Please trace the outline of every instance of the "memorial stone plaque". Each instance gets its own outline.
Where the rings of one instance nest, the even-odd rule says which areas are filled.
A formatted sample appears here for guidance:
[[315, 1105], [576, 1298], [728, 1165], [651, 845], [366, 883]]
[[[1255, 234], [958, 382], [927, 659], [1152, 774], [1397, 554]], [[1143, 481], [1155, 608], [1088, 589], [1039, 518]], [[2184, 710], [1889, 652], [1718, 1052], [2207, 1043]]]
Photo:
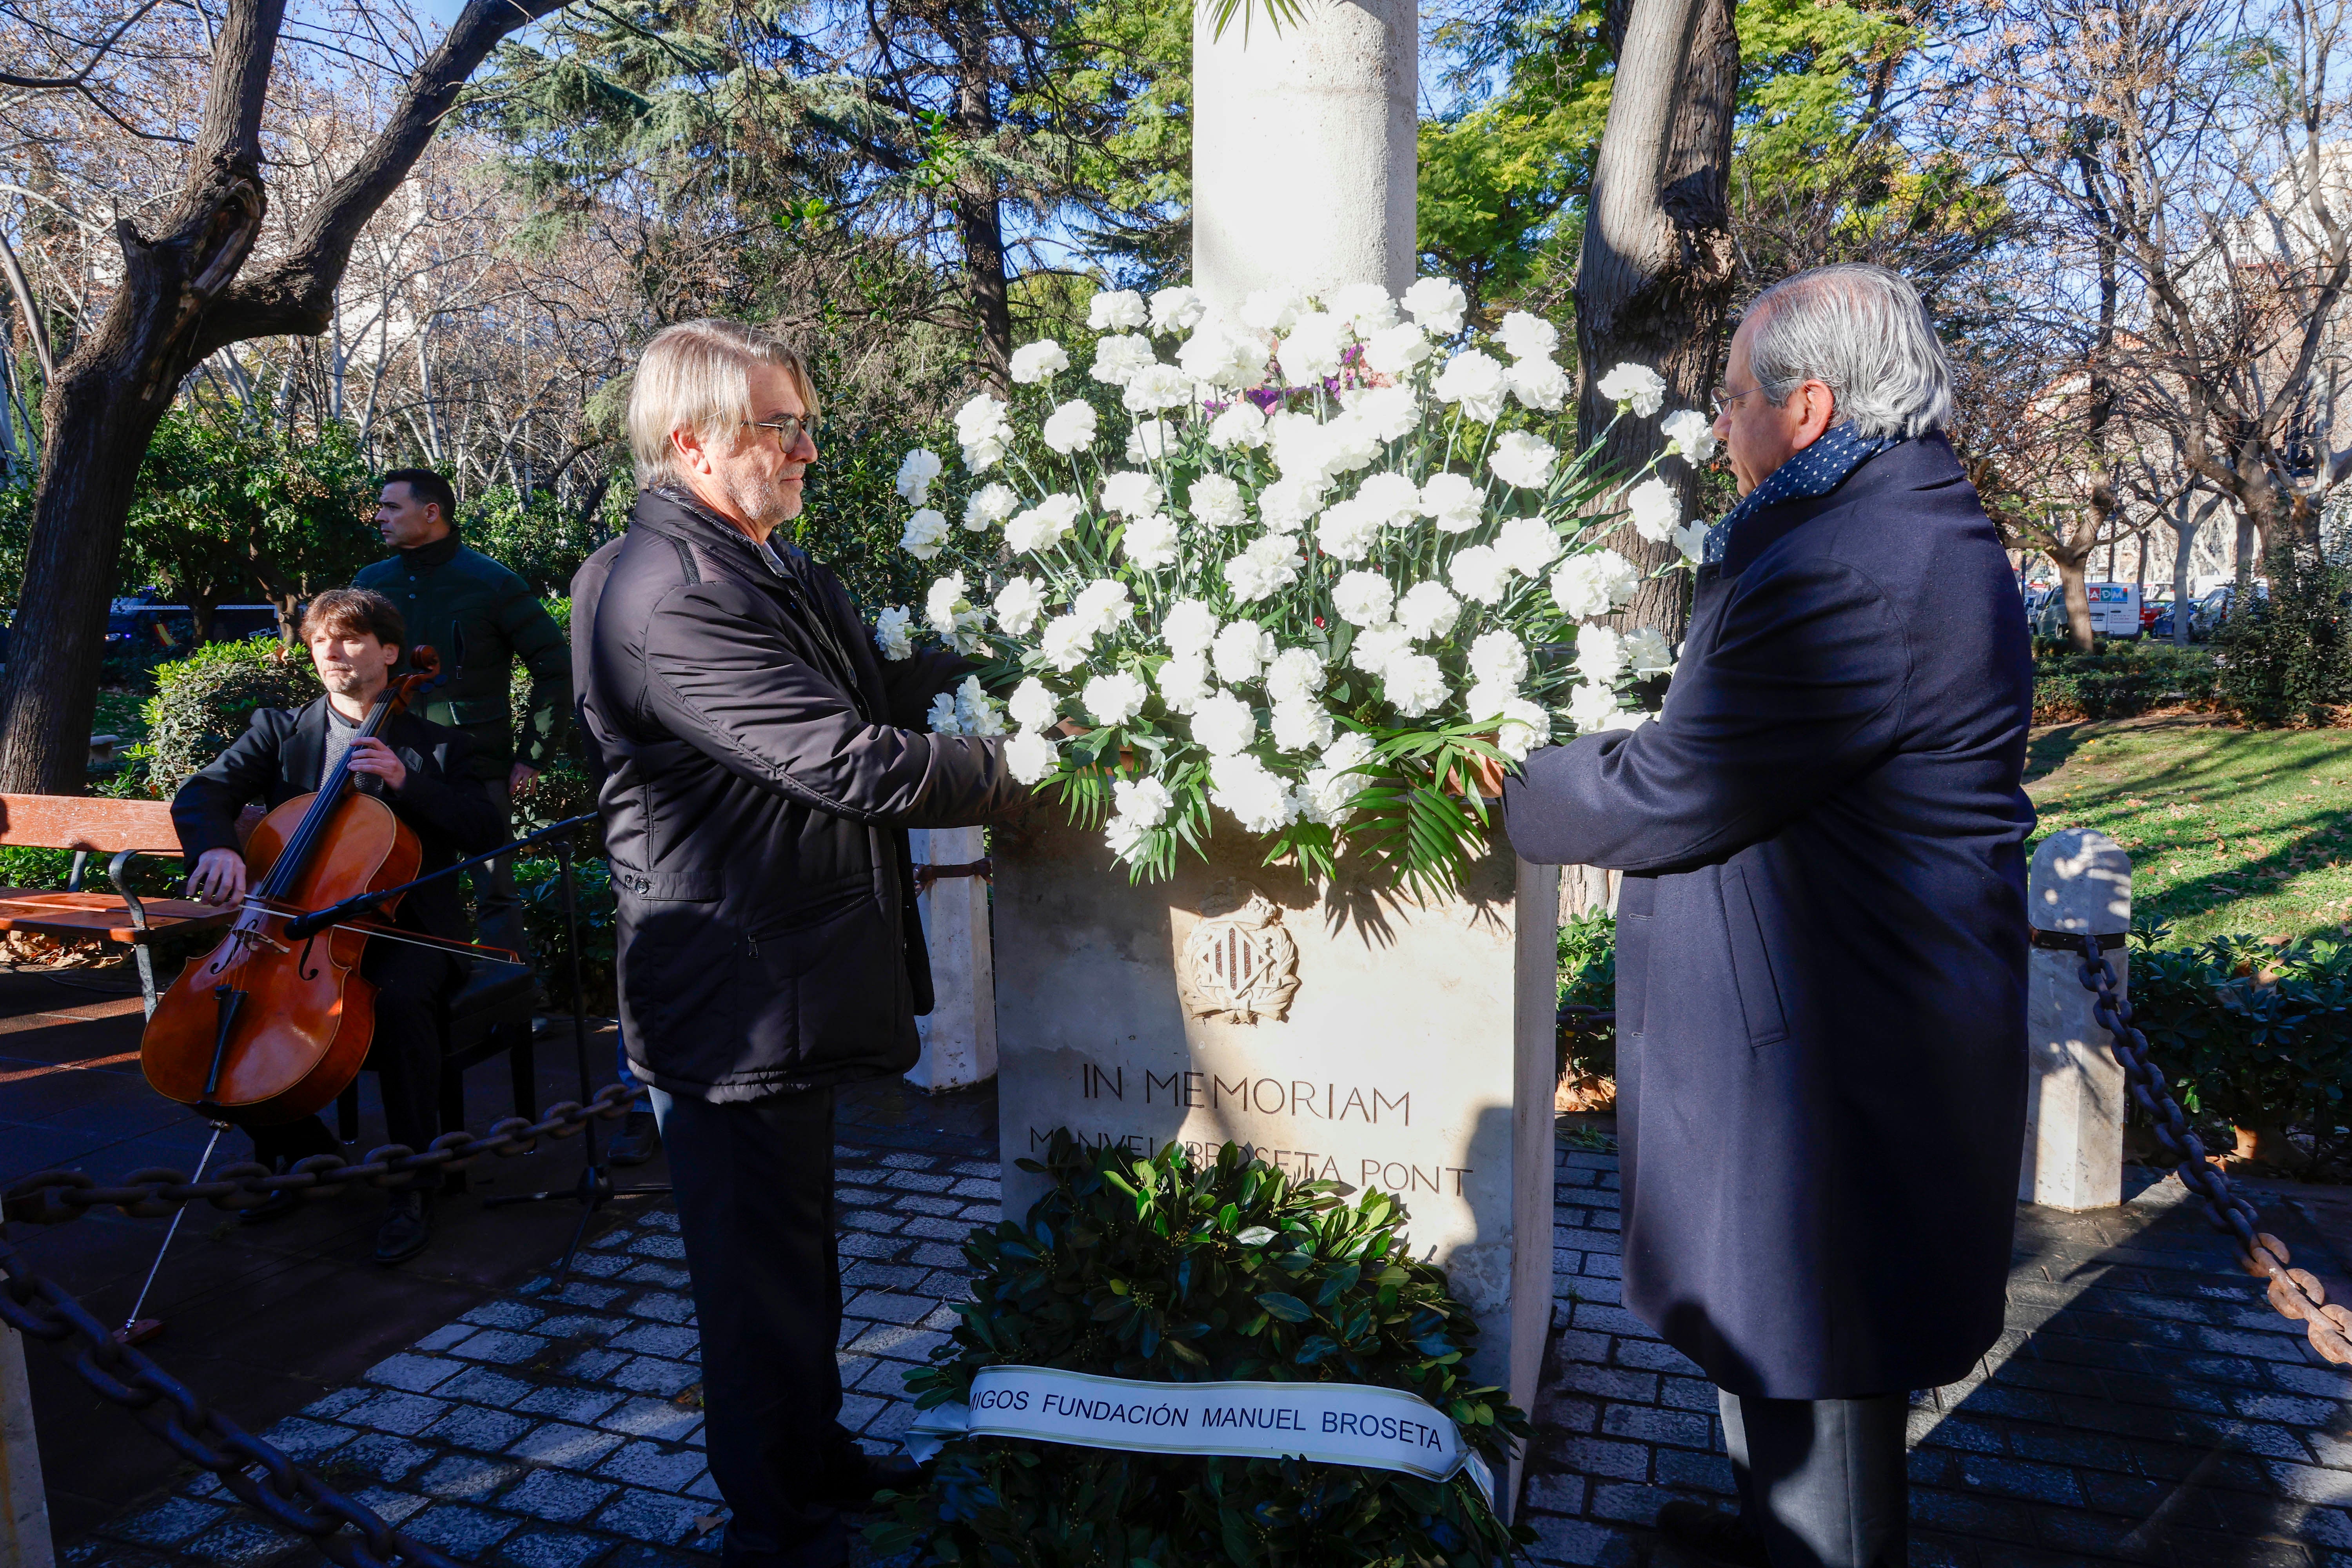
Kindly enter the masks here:
[[1054, 1128], [1149, 1154], [1180, 1141], [1205, 1157], [1231, 1140], [1293, 1175], [1391, 1192], [1405, 1203], [1414, 1254], [1434, 1259], [1483, 1326], [1474, 1373], [1530, 1409], [1550, 1310], [1557, 868], [1521, 864], [1502, 846], [1478, 864], [1461, 897], [1423, 907], [1344, 863], [1336, 882], [1311, 887], [1293, 866], [1263, 866], [1264, 845], [1220, 820], [1209, 861], [1182, 857], [1171, 880], [1132, 884], [1096, 833], [1067, 826], [1060, 805], [1044, 800], [992, 836], [1001, 1130], [1006, 1215], [1021, 1216], [1045, 1185], [1013, 1162], [1044, 1148]]

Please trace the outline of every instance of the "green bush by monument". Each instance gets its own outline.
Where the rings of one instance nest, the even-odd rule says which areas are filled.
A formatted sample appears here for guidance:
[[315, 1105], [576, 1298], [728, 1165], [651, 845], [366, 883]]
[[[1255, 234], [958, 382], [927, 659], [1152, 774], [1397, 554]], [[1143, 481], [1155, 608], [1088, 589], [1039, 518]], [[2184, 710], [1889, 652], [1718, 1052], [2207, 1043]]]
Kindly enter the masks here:
[[168, 800], [189, 776], [212, 763], [245, 729], [258, 708], [299, 709], [316, 698], [321, 689], [308, 658], [281, 658], [281, 644], [264, 639], [202, 644], [188, 657], [157, 667], [156, 689], [145, 707], [149, 738], [133, 754], [134, 768], [143, 763], [145, 793]]
[[[980, 1272], [950, 1344], [908, 1383], [924, 1409], [964, 1398], [980, 1369], [1008, 1363], [1175, 1384], [1225, 1380], [1360, 1383], [1411, 1391], [1450, 1417], [1500, 1479], [1512, 1445], [1531, 1432], [1527, 1415], [1461, 1372], [1479, 1330], [1436, 1268], [1412, 1260], [1398, 1201], [1375, 1190], [1346, 1203], [1334, 1184], [1294, 1182], [1228, 1144], [1205, 1164], [1173, 1144], [1149, 1160], [1115, 1146], [1087, 1148], [1057, 1131], [1043, 1163], [1055, 1185], [1025, 1219], [974, 1233], [964, 1252]], [[898, 1502], [896, 1518], [869, 1532], [878, 1551], [917, 1551], [919, 1563], [1053, 1568], [1125, 1568], [1130, 1563], [1491, 1564], [1532, 1534], [1503, 1526], [1465, 1472], [1442, 1484], [1383, 1470], [1285, 1459], [1170, 1456], [969, 1436], [947, 1444], [928, 1492]]]
[[2098, 654], [2061, 652], [2036, 659], [2032, 719], [2037, 725], [2129, 717], [2174, 701], [2207, 708], [2214, 700], [2217, 669], [2209, 651], [2142, 639], [2137, 643], [2111, 639]]
[[2352, 570], [2288, 547], [2274, 551], [2266, 563], [2270, 591], [2229, 615], [2216, 638], [2221, 657], [2218, 692], [2223, 705], [2244, 721], [2264, 724], [2327, 725], [2336, 720], [2335, 710], [2352, 702]]

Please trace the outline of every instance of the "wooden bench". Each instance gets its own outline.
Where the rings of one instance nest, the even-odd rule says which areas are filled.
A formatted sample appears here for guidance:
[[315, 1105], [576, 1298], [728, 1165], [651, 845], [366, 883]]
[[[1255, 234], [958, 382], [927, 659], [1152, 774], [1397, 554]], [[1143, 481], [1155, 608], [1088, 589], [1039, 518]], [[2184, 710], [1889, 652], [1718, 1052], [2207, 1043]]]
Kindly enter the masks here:
[[[19, 931], [63, 940], [95, 939], [132, 948], [146, 1010], [152, 1014], [158, 995], [151, 948], [153, 938], [167, 932], [205, 932], [224, 928], [235, 919], [236, 910], [178, 899], [142, 898], [131, 890], [125, 877], [131, 859], [142, 854], [178, 860], [183, 855], [165, 802], [92, 797], [0, 795], [0, 846], [72, 850], [75, 854], [66, 891], [0, 889], [0, 932]], [[82, 890], [87, 862], [92, 854], [109, 855], [108, 874], [117, 890], [113, 895]]]

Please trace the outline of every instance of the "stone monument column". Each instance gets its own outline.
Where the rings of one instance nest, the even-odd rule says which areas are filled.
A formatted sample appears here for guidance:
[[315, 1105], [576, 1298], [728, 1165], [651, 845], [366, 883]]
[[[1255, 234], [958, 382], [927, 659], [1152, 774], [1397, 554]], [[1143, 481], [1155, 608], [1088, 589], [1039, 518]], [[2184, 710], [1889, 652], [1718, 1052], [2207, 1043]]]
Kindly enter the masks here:
[[1415, 272], [1418, 16], [1416, 0], [1303, 0], [1301, 19], [1275, 28], [1261, 0], [1246, 27], [1238, 12], [1219, 37], [1209, 6], [1195, 6], [1193, 26], [1193, 282], [1215, 304], [1231, 310], [1255, 289], [1286, 284], [1315, 289], [1353, 282], [1380, 282], [1397, 294], [1412, 284]]
[[[2079, 982], [2080, 954], [2037, 946], [2030, 954], [2028, 1113], [2019, 1200], [2075, 1212], [2121, 1203], [2123, 1128], [2126, 1104], [2126, 1076], [2107, 1032], [2095, 1021], [2092, 995]], [[2029, 922], [2037, 930], [2077, 935], [2126, 933], [2131, 921], [2131, 860], [2122, 847], [2096, 829], [2063, 829], [2044, 839], [2033, 856], [2029, 880]], [[2105, 954], [2116, 971], [2119, 993], [2128, 994], [2127, 954], [2118, 947]]]

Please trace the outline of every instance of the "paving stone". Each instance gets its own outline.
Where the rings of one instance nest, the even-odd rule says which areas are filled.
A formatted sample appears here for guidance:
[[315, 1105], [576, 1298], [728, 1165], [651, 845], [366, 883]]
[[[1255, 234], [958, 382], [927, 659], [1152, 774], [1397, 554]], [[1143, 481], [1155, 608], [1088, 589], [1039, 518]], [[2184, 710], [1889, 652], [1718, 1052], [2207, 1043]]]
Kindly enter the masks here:
[[144, 1513], [110, 1524], [110, 1532], [152, 1546], [170, 1546], [185, 1540], [220, 1521], [228, 1510], [203, 1502], [176, 1498]]
[[536, 1331], [552, 1340], [593, 1338], [604, 1338], [628, 1326], [626, 1321], [591, 1313], [575, 1313], [546, 1319], [536, 1326]]
[[504, 1448], [534, 1425], [529, 1418], [511, 1412], [462, 1405], [426, 1430], [423, 1436], [481, 1452], [495, 1452]]
[[598, 1467], [597, 1474], [627, 1485], [668, 1492], [681, 1492], [707, 1468], [703, 1456], [692, 1450], [667, 1452], [657, 1443], [638, 1442], [625, 1445]]
[[351, 1425], [413, 1436], [440, 1418], [451, 1406], [447, 1400], [387, 1391], [374, 1395], [347, 1411], [342, 1418]]
[[572, 1266], [572, 1273], [597, 1278], [608, 1278], [621, 1274], [631, 1267], [631, 1260], [628, 1257], [607, 1254], [583, 1254], [575, 1257]]
[[628, 1490], [595, 1517], [596, 1527], [635, 1540], [660, 1545], [669, 1545], [682, 1542], [693, 1531], [694, 1521], [709, 1510], [701, 1503], [643, 1490]]
[[515, 1457], [542, 1464], [577, 1469], [590, 1469], [623, 1441], [620, 1436], [585, 1426], [551, 1421], [511, 1445], [506, 1451]]
[[551, 1342], [534, 1335], [499, 1330], [486, 1330], [452, 1348], [450, 1355], [499, 1364], [518, 1364], [530, 1360], [548, 1348]]
[[965, 1206], [960, 1200], [911, 1193], [893, 1194], [893, 1205], [901, 1211], [935, 1217], [955, 1216]]
[[395, 1491], [381, 1487], [370, 1486], [348, 1494], [355, 1501], [370, 1509], [388, 1523], [397, 1526], [431, 1502], [431, 1499]]
[[419, 1351], [437, 1351], [446, 1349], [469, 1336], [475, 1330], [475, 1325], [461, 1321], [446, 1325], [420, 1339], [414, 1348]]
[[853, 1341], [852, 1348], [862, 1352], [927, 1363], [932, 1350], [947, 1342], [945, 1335], [895, 1325], [877, 1324]]
[[892, 1170], [923, 1172], [934, 1169], [936, 1163], [929, 1157], [905, 1152], [897, 1152], [883, 1157], [878, 1163]]
[[412, 1483], [419, 1490], [435, 1498], [479, 1500], [522, 1474], [522, 1465], [470, 1455], [451, 1455], [438, 1460], [417, 1476]]
[[641, 1256], [669, 1259], [683, 1259], [686, 1254], [682, 1239], [675, 1236], [655, 1235], [641, 1237], [630, 1244], [629, 1252]]
[[527, 1329], [548, 1314], [543, 1309], [512, 1301], [492, 1301], [477, 1306], [461, 1314], [460, 1321], [488, 1327], [516, 1329]]
[[222, 1522], [185, 1543], [183, 1550], [194, 1558], [225, 1568], [245, 1568], [268, 1563], [301, 1545], [303, 1538], [246, 1514]]
[[612, 1549], [611, 1538], [566, 1531], [529, 1531], [510, 1538], [499, 1548], [498, 1560], [515, 1568], [582, 1568]]
[[610, 1499], [617, 1489], [613, 1485], [562, 1470], [549, 1469], [536, 1471], [499, 1500], [501, 1507], [551, 1521], [570, 1523], [580, 1521]]
[[325, 1468], [363, 1475], [385, 1483], [398, 1483], [436, 1455], [436, 1447], [389, 1435], [373, 1434], [362, 1436], [333, 1452]]
[[516, 1411], [575, 1423], [589, 1424], [621, 1402], [624, 1396], [604, 1389], [574, 1387], [558, 1384], [539, 1387], [513, 1405]]
[[638, 1356], [608, 1375], [607, 1381], [637, 1393], [667, 1395], [678, 1393], [700, 1380], [699, 1368], [690, 1363], [651, 1356]]
[[[573, 1280], [555, 1295], [553, 1299], [575, 1306], [599, 1309], [607, 1307], [626, 1293], [622, 1287]], [[653, 1237], [646, 1240], [676, 1246], [675, 1240], [666, 1237]], [[633, 1246], [632, 1251], [646, 1250], [643, 1246]]]
[[[264, 1439], [298, 1460], [309, 1460], [341, 1446], [355, 1435], [351, 1427], [299, 1417], [289, 1417], [276, 1423], [260, 1435]], [[373, 1394], [353, 1403], [343, 1414], [348, 1420], [350, 1411], [363, 1407], [380, 1396]]]
[[516, 1530], [514, 1518], [461, 1504], [442, 1502], [422, 1512], [404, 1526], [404, 1532], [462, 1560], [477, 1559]]
[[882, 1291], [864, 1291], [844, 1305], [845, 1316], [904, 1324], [916, 1323], [938, 1309], [938, 1302], [929, 1298]]
[[676, 1289], [690, 1287], [690, 1274], [688, 1270], [650, 1262], [637, 1264], [620, 1277], [625, 1282], [656, 1285]]
[[623, 1406], [606, 1415], [599, 1424], [604, 1429], [662, 1441], [679, 1442], [701, 1424], [703, 1415], [698, 1407], [681, 1406], [671, 1401], [643, 1398], [629, 1399]]
[[609, 1342], [611, 1348], [680, 1359], [698, 1350], [700, 1342], [698, 1330], [660, 1323], [641, 1323], [612, 1338]]
[[303, 1408], [302, 1415], [321, 1419], [337, 1416], [373, 1395], [373, 1390], [362, 1384], [331, 1391]]
[[445, 1396], [460, 1399], [473, 1404], [498, 1406], [510, 1406], [532, 1392], [535, 1385], [483, 1367], [474, 1366], [466, 1369], [439, 1387], [438, 1393]]
[[671, 1323], [684, 1323], [695, 1317], [695, 1306], [690, 1297], [666, 1291], [648, 1291], [628, 1304], [628, 1310], [640, 1317], [646, 1317]]
[[603, 1380], [631, 1359], [625, 1352], [599, 1350], [583, 1352], [565, 1364], [564, 1371], [572, 1376], [586, 1380]]

